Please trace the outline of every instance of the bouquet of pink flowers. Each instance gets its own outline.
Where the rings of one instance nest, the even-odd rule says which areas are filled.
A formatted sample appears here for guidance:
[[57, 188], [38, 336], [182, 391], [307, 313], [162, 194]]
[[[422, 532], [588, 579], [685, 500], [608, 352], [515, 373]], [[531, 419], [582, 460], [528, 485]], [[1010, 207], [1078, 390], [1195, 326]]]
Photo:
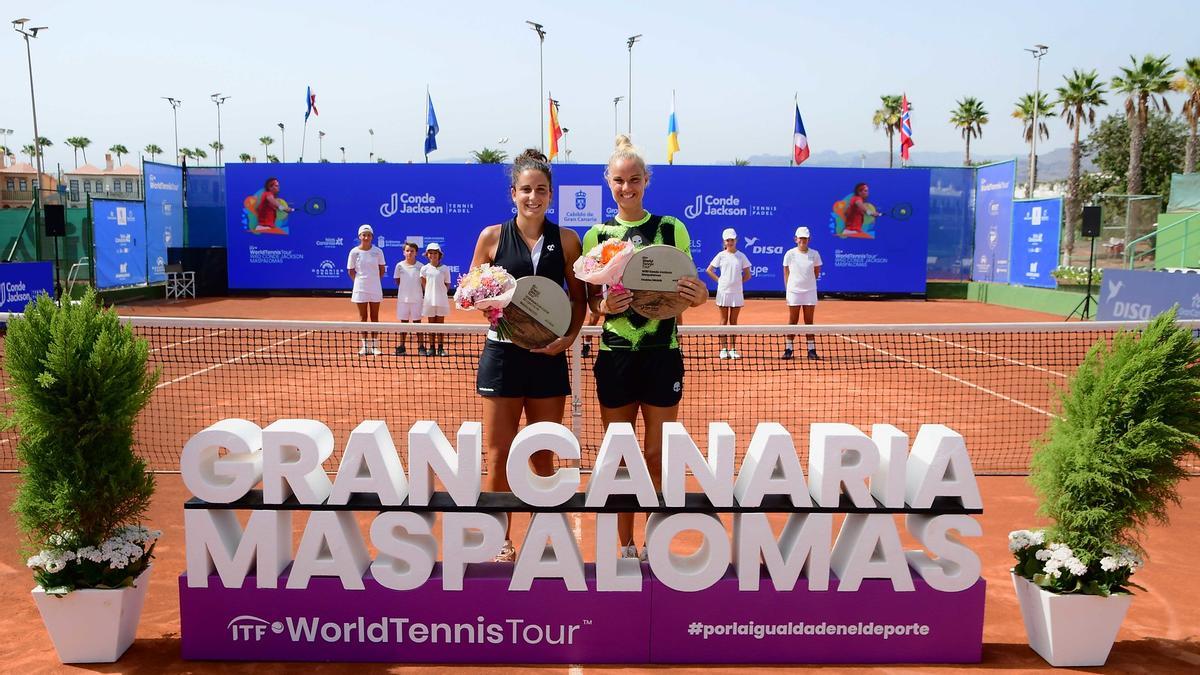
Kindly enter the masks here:
[[492, 327], [502, 339], [507, 339], [509, 331], [503, 318], [505, 309], [512, 301], [516, 287], [516, 280], [503, 266], [484, 264], [470, 269], [466, 274], [460, 275], [454, 297], [457, 307], [464, 310], [475, 309], [482, 311]]
[[578, 258], [573, 265], [575, 276], [582, 281], [595, 285], [608, 285], [611, 291], [619, 293], [625, 290], [620, 281], [626, 266], [634, 251], [634, 246], [631, 242], [615, 239], [608, 239]]

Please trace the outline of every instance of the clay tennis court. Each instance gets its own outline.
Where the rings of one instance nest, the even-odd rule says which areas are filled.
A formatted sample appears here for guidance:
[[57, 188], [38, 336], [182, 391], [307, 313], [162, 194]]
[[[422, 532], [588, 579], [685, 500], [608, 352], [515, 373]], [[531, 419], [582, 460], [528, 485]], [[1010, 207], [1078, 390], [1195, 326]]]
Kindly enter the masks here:
[[[946, 345], [938, 333], [928, 332], [930, 338], [894, 345], [875, 335], [822, 335], [819, 339], [825, 362], [778, 361], [779, 340], [762, 340], [762, 347], [747, 342], [742, 362], [719, 362], [713, 337], [684, 338], [689, 373], [705, 372], [702, 388], [689, 379], [681, 419], [699, 439], [708, 420], [730, 419], [742, 449], [756, 421], [780, 421], [797, 435], [797, 447], [806, 448], [807, 422], [892, 423], [911, 433], [922, 423], [943, 422], [964, 434], [971, 450], [990, 442], [999, 450], [1020, 441], [1015, 430], [1048, 423], [1053, 410], [1050, 383], [1065, 382], [1066, 364], [1081, 354], [1049, 354], [1041, 362], [1028, 361], [1029, 348], [997, 338], [983, 345]], [[339, 442], [362, 418], [386, 419], [394, 436], [402, 436], [405, 419], [436, 419], [449, 436], [463, 419], [479, 419], [472, 394], [475, 338], [449, 337], [447, 359], [410, 358], [399, 366], [396, 357], [357, 357], [357, 340], [337, 346], [291, 332], [223, 342], [206, 367], [170, 361], [174, 343], [166, 333], [151, 340], [164, 370], [160, 394], [172, 396], [172, 419], [155, 420], [150, 434], [139, 433], [139, 449], [150, 452], [158, 469], [172, 470], [169, 460], [189, 435], [223, 417], [244, 416], [264, 424], [281, 417], [308, 416], [329, 424]], [[1193, 480], [1182, 486], [1184, 507], [1172, 509], [1173, 528], [1154, 527], [1144, 540], [1150, 560], [1135, 580], [1150, 592], [1137, 595], [1108, 662], [1109, 671], [1180, 672], [1200, 668], [1200, 644], [1194, 638], [1200, 617], [1188, 554], [1198, 530], [1183, 512], [1200, 496], [1200, 483]], [[180, 661], [177, 577], [184, 569], [182, 503], [189, 497], [177, 474], [161, 474], [149, 524], [163, 530], [138, 640], [118, 664], [91, 669], [100, 672], [399, 672], [471, 670], [458, 667], [200, 663]], [[1022, 476], [988, 476], [978, 480], [984, 497], [983, 538], [969, 542], [982, 559], [988, 591], [983, 668], [1021, 672], [1046, 666], [1027, 646], [1008, 572], [1007, 531], [1036, 525], [1034, 496]], [[821, 302], [816, 319], [822, 324], [934, 324], [980, 322], [1059, 322], [1056, 316], [961, 301], [829, 301]], [[15, 552], [0, 562], [7, 611], [0, 624], [8, 638], [0, 648], [5, 670], [13, 672], [76, 671], [60, 666], [28, 592], [34, 583]], [[332, 298], [239, 298], [123, 306], [122, 314], [267, 319], [346, 320], [354, 317], [348, 300]], [[781, 300], [749, 301], [741, 324], [781, 324], [786, 316]], [[600, 431], [593, 396], [584, 379], [584, 445], [594, 447]], [[972, 356], [956, 369], [925, 364], [929, 347]], [[0, 535], [8, 551], [16, 551], [19, 540], [11, 513], [0, 514]], [[716, 308], [711, 303], [687, 315], [688, 327], [716, 323]], [[823, 392], [834, 388], [851, 393], [838, 408], [821, 408]], [[0, 495], [11, 504], [17, 477], [0, 474]], [[297, 366], [283, 365], [280, 339], [295, 347]], [[592, 542], [593, 519], [576, 516], [583, 542]], [[478, 314], [455, 311], [449, 322], [481, 324]], [[904, 672], [903, 668], [822, 668], [847, 672]], [[218, 344], [219, 338], [208, 330], [189, 338]], [[512, 668], [524, 672], [564, 672], [564, 667]], [[513, 538], [521, 539], [527, 519], [516, 517]], [[998, 457], [997, 465], [1011, 466], [1019, 457]], [[380, 379], [364, 393], [363, 380]], [[952, 392], [940, 400], [928, 392]], [[587, 666], [582, 670], [629, 670]], [[719, 397], [712, 384], [726, 385]], [[745, 668], [703, 670], [745, 672]], [[681, 541], [681, 553], [693, 542]]]

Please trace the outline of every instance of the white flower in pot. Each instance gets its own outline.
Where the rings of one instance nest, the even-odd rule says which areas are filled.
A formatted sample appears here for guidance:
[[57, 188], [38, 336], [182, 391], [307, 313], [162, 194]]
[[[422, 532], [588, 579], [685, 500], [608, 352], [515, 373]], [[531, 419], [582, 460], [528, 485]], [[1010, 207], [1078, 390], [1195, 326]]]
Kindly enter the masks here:
[[10, 423], [20, 433], [16, 451], [22, 469], [14, 508], [29, 551], [38, 551], [26, 560], [38, 585], [32, 592], [60, 659], [65, 663], [115, 662], [133, 642], [148, 583], [154, 544], [160, 533], [140, 526], [154, 491], [154, 477], [133, 450], [133, 430], [136, 417], [152, 395], [159, 373], [146, 371], [148, 344], [121, 324], [115, 312], [103, 310], [90, 289], [80, 303], [58, 306], [44, 294], [28, 305], [24, 315], [9, 320], [5, 351], [5, 367], [13, 400]]
[[1030, 479], [1040, 499], [1039, 512], [1054, 523], [1045, 530], [1020, 530], [1009, 534], [1009, 546], [1017, 560], [1011, 573], [1031, 647], [1054, 666], [1103, 666], [1132, 600], [1130, 578], [1143, 564], [1143, 552], [1136, 537], [1150, 522], [1166, 523], [1168, 505], [1178, 502], [1177, 482], [1187, 474], [1181, 463], [1200, 448], [1200, 345], [1188, 330], [1176, 325], [1174, 309], [1157, 317], [1142, 333], [1124, 332], [1093, 347], [1061, 396], [1062, 415], [1053, 421], [1034, 456]]

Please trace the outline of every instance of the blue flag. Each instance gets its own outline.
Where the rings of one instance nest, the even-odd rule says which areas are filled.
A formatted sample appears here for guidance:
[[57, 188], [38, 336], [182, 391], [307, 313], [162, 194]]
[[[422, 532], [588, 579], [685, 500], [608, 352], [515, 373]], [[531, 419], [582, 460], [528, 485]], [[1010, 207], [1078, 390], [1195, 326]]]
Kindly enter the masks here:
[[424, 152], [427, 156], [432, 151], [437, 149], [436, 136], [439, 132], [439, 128], [431, 98], [427, 91], [427, 132], [425, 141]]

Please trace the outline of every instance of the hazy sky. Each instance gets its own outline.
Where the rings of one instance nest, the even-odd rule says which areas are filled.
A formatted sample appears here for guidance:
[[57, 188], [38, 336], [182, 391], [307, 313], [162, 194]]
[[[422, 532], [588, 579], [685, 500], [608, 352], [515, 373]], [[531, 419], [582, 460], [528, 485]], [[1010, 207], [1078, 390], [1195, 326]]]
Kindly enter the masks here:
[[[791, 144], [793, 95], [797, 93], [812, 147], [843, 152], [887, 150], [886, 137], [869, 123], [881, 93], [906, 91], [913, 102], [914, 161], [922, 150], [961, 150], [963, 141], [947, 121], [956, 97], [981, 97], [992, 118], [972, 152], [990, 154], [1021, 153], [1020, 125], [1010, 115], [1015, 99], [1034, 88], [1035, 62], [1022, 48], [1040, 42], [1051, 46], [1042, 66], [1043, 90], [1052, 90], [1073, 67], [1096, 68], [1106, 80], [1134, 54], [1169, 53], [1175, 65], [1200, 54], [1192, 1], [884, 2], [826, 3], [749, 1], [453, 2], [274, 1], [92, 2], [6, 0], [4, 22], [22, 15], [51, 28], [32, 42], [40, 131], [56, 144], [46, 152], [48, 164], [73, 165], [67, 136], [90, 137], [89, 161], [102, 164], [103, 149], [120, 142], [135, 152], [152, 141], [170, 152], [174, 143], [168, 95], [184, 100], [179, 113], [179, 142], [186, 147], [205, 146], [216, 138], [216, 110], [208, 95], [218, 91], [232, 96], [221, 111], [227, 161], [246, 151], [264, 158], [257, 137], [273, 136], [272, 153], [282, 155], [278, 122], [285, 122], [288, 161], [300, 156], [305, 85], [315, 88], [320, 116], [309, 121], [307, 159], [317, 158], [317, 129], [326, 131], [324, 156], [337, 159], [342, 144], [350, 161], [367, 161], [373, 127], [376, 155], [392, 161], [421, 160], [427, 84], [442, 128], [433, 160], [457, 158], [507, 137], [508, 154], [539, 141], [538, 44], [525, 19], [545, 24], [545, 86], [559, 102], [573, 162], [604, 162], [613, 138], [614, 96], [628, 94], [627, 35], [645, 35], [633, 51], [633, 136], [653, 162], [665, 162], [666, 126], [674, 88], [682, 148], [677, 163], [722, 163], [760, 153], [787, 154]], [[0, 38], [0, 127], [15, 129], [14, 149], [30, 142], [32, 129], [23, 40], [6, 27]], [[1056, 118], [1047, 150], [1069, 144], [1067, 127]], [[618, 107], [620, 129], [627, 126], [626, 101]]]

